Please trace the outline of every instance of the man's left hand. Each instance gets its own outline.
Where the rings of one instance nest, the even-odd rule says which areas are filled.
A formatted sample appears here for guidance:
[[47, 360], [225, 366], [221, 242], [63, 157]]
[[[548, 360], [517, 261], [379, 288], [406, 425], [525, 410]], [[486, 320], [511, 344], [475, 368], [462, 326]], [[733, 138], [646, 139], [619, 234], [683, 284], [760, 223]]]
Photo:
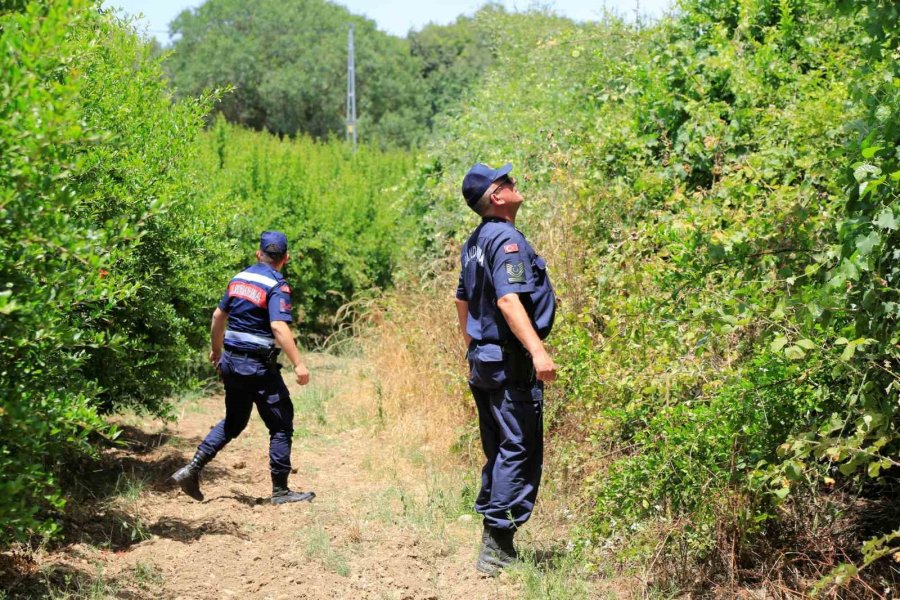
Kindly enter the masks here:
[[214, 368], [218, 367], [219, 360], [221, 359], [221, 352], [218, 352], [211, 349], [208, 359]]

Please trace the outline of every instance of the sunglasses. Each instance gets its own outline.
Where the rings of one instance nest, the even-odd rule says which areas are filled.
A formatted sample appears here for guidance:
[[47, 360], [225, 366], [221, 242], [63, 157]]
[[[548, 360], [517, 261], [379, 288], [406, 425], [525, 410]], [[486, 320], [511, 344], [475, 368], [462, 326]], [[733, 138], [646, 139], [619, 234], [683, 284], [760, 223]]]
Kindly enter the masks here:
[[509, 176], [505, 176], [497, 181], [497, 185], [494, 189], [492, 193], [496, 193], [503, 187], [508, 185], [512, 190], [516, 190], [516, 181], [513, 177]]

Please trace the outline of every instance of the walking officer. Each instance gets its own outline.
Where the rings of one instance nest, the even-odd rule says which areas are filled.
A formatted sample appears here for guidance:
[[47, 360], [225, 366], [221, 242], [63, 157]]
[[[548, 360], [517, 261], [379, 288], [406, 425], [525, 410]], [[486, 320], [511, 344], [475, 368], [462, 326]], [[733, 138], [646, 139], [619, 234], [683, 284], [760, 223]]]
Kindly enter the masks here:
[[237, 274], [231, 281], [212, 317], [210, 362], [217, 368], [223, 379], [225, 390], [225, 416], [204, 439], [190, 463], [176, 472], [172, 477], [186, 494], [197, 500], [204, 499], [199, 487], [199, 475], [202, 469], [220, 450], [246, 428], [254, 404], [270, 433], [269, 454], [273, 490], [271, 502], [275, 504], [313, 500], [314, 492], [296, 492], [288, 488], [293, 427], [293, 406], [277, 362], [280, 347], [293, 365], [297, 384], [308, 384], [309, 376], [291, 332], [291, 290], [280, 272], [289, 260], [286, 235], [277, 231], [266, 231], [261, 235], [256, 264]]
[[550, 333], [554, 319], [556, 301], [543, 258], [538, 256], [514, 223], [523, 199], [511, 174], [511, 163], [495, 169], [480, 163], [474, 165], [463, 178], [462, 193], [467, 203], [483, 220], [463, 246], [456, 304], [460, 328], [468, 346], [469, 384], [477, 407], [482, 445], [486, 460], [482, 473], [482, 484], [474, 506], [483, 517], [482, 547], [476, 564], [478, 571], [494, 575], [518, 559], [512, 536], [531, 516], [540, 483], [543, 457], [543, 384], [556, 379], [556, 366], [541, 342]]

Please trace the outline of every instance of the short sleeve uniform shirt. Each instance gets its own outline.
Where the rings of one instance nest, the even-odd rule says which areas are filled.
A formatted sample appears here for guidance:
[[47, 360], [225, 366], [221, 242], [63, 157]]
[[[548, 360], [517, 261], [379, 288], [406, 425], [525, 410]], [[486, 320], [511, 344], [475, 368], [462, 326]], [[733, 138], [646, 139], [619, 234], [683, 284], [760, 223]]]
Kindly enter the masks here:
[[218, 306], [222, 310], [228, 313], [228, 324], [225, 336], [226, 349], [251, 352], [274, 347], [275, 343], [271, 325], [272, 321], [291, 322], [291, 291], [282, 274], [269, 265], [261, 262], [247, 268], [232, 279]]
[[475, 341], [503, 344], [513, 336], [497, 306], [497, 300], [510, 293], [517, 293], [541, 340], [551, 332], [555, 314], [555, 296], [546, 268], [546, 262], [533, 249], [522, 234], [508, 221], [497, 218], [486, 218], [472, 234], [463, 247], [461, 257], [461, 270], [456, 297], [469, 303], [466, 331]]

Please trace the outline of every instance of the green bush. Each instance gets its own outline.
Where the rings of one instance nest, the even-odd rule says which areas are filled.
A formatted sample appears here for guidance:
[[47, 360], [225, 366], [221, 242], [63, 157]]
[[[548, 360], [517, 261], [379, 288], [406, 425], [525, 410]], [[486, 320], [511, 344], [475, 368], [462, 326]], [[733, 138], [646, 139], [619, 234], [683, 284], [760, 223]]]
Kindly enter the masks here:
[[0, 544], [57, 529], [50, 510], [60, 508], [64, 501], [57, 477], [63, 462], [91, 453], [90, 436], [110, 433], [98, 413], [129, 403], [155, 411], [165, 410], [162, 399], [187, 380], [198, 324], [189, 307], [197, 286], [187, 271], [197, 240], [186, 205], [190, 190], [182, 169], [203, 116], [203, 102], [171, 103], [158, 63], [148, 58], [148, 50], [126, 25], [101, 12], [96, 3], [74, 0], [49, 3], [36, 2], [0, 12], [0, 73], [0, 282], [0, 473]]
[[0, 99], [0, 282], [0, 472], [0, 544], [56, 531], [55, 513], [64, 506], [66, 491], [58, 477], [66, 464], [92, 453], [97, 436], [115, 436], [101, 415], [126, 406], [166, 416], [169, 397], [194, 383], [208, 337], [209, 317], [229, 278], [252, 259], [260, 231], [277, 227], [290, 235], [293, 258], [287, 274], [296, 291], [298, 312], [314, 333], [329, 334], [338, 309], [364, 291], [389, 285], [400, 242], [398, 186], [412, 159], [404, 152], [383, 153], [365, 146], [355, 153], [343, 143], [317, 143], [303, 137], [292, 142], [219, 124], [211, 132], [200, 135], [209, 99], [172, 100], [153, 48], [140, 40], [128, 25], [91, 2], [76, 0], [49, 4], [36, 2], [0, 14], [3, 83]]
[[[609, 65], [604, 50], [597, 50], [598, 71], [587, 111], [596, 115], [584, 138], [590, 140], [588, 193], [599, 198], [590, 244], [600, 250], [588, 263], [595, 280], [586, 317], [562, 334], [563, 364], [588, 351], [595, 369], [573, 372], [574, 406], [595, 432], [598, 453], [619, 447], [622, 456], [590, 478], [597, 499], [592, 531], [635, 547], [648, 540], [647, 551], [659, 552], [655, 539], [663, 530], [668, 551], [710, 561], [715, 569], [735, 566], [727, 552], [743, 552], [792, 516], [772, 509], [796, 491], [802, 499], [835, 485], [850, 490], [872, 477], [866, 493], [877, 495], [894, 476], [882, 477], [898, 448], [894, 363], [896, 354], [892, 250], [897, 187], [889, 175], [897, 170], [896, 67], [886, 2], [839, 9], [828, 2], [684, 2], [682, 17], [650, 31], [631, 65]], [[843, 500], [826, 495], [817, 510], [824, 529]]]
[[277, 228], [287, 234], [292, 258], [284, 272], [294, 291], [293, 298], [305, 334], [327, 335], [334, 330], [337, 311], [363, 293], [390, 285], [409, 225], [402, 217], [403, 178], [412, 166], [412, 156], [406, 151], [382, 151], [363, 143], [356, 152], [344, 142], [318, 142], [304, 136], [289, 140], [228, 125], [220, 118], [213, 131], [201, 137], [195, 167], [198, 197], [194, 207], [196, 216], [216, 232], [210, 241], [217, 249], [207, 262], [203, 276], [216, 291], [206, 301], [212, 311], [210, 300], [217, 301], [229, 277], [253, 260], [260, 231]]

